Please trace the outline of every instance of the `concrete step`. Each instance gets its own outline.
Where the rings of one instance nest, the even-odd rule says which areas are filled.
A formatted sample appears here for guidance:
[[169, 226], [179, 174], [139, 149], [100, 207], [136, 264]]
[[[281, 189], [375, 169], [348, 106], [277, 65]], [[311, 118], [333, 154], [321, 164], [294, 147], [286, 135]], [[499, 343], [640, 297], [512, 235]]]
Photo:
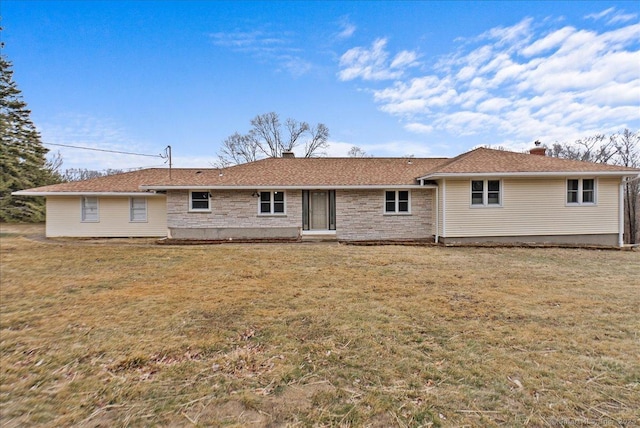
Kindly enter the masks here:
[[313, 233], [309, 234], [306, 233], [301, 236], [301, 242], [337, 242], [337, 238], [336, 234], [328, 234], [324, 233], [314, 234]]

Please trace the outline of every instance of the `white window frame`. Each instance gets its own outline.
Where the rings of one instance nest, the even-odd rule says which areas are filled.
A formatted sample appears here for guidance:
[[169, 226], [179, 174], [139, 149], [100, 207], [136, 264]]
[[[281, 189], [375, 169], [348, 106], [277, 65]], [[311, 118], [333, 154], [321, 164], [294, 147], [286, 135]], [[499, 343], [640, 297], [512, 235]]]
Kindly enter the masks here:
[[[144, 223], [148, 221], [148, 205], [146, 197], [130, 197], [130, 203], [129, 207], [130, 217], [130, 222], [135, 223]], [[141, 200], [144, 204], [143, 218], [137, 220], [134, 215], [135, 210], [134, 205], [134, 200]]]
[[[81, 221], [84, 223], [96, 223], [100, 221], [99, 199], [98, 197], [82, 196], [81, 199]], [[95, 201], [95, 219], [88, 215], [88, 209], [90, 209], [87, 204], [90, 199]]]
[[[397, 190], [385, 190], [383, 193], [383, 211], [385, 215], [411, 215], [411, 191], [408, 189], [401, 189]], [[387, 210], [387, 192], [395, 192], [395, 203], [394, 210], [392, 211]], [[399, 194], [401, 192], [407, 192], [407, 211], [400, 211], [399, 208], [400, 203]]]
[[[566, 206], [593, 206], [597, 205], [597, 193], [598, 185], [596, 177], [582, 177], [580, 178], [567, 178], [565, 188], [565, 202]], [[584, 202], [584, 180], [593, 180], [593, 201], [589, 202]], [[577, 198], [577, 202], [569, 202], [569, 181], [578, 181]]]
[[[259, 216], [286, 216], [287, 206], [287, 196], [285, 191], [275, 190], [271, 190], [269, 191], [262, 191], [258, 192], [258, 204], [257, 208]], [[275, 212], [275, 199], [274, 194], [283, 194], [283, 202], [282, 200], [283, 208], [283, 212]], [[270, 207], [269, 212], [262, 212], [262, 194], [264, 193], [269, 194], [269, 199]]]
[[[189, 207], [188, 211], [191, 212], [211, 212], [211, 192], [207, 190], [190, 190], [189, 193], [188, 207]], [[207, 193], [208, 195], [208, 207], [206, 208], [193, 208], [193, 193]], [[198, 199], [198, 201], [202, 201], [204, 199]]]
[[[470, 198], [469, 203], [471, 208], [481, 208], [502, 207], [503, 203], [503, 194], [504, 190], [503, 181], [500, 179], [493, 179], [474, 179], [470, 180], [469, 184], [470, 194], [469, 192]], [[474, 192], [473, 187], [473, 182], [477, 182], [483, 182], [482, 199], [482, 204], [473, 204], [473, 194], [478, 192]], [[498, 203], [489, 203], [489, 193], [493, 193], [496, 191], [489, 191], [489, 182], [498, 182], [499, 186], [498, 193]]]

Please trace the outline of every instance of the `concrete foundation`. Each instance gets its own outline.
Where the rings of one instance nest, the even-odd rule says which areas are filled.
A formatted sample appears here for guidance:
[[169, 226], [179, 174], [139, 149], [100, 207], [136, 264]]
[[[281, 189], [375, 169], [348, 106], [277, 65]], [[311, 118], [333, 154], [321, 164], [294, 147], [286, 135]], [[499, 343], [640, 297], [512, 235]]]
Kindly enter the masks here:
[[282, 227], [260, 228], [175, 228], [171, 227], [169, 230], [169, 239], [176, 239], [211, 240], [230, 240], [237, 239], [241, 240], [254, 239], [297, 239], [300, 235], [300, 229], [297, 227]]
[[618, 247], [618, 234], [590, 234], [588, 235], [542, 235], [520, 236], [498, 236], [476, 237], [440, 237], [439, 242], [448, 245], [462, 244], [485, 243], [499, 243], [512, 244], [521, 243], [525, 244], [578, 245], [590, 245], [610, 247]]

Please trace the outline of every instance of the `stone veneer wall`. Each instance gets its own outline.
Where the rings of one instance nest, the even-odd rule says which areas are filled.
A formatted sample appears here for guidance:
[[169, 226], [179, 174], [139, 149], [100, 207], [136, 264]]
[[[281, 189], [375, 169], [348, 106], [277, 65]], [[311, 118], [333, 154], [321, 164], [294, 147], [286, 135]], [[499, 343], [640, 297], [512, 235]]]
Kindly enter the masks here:
[[336, 217], [337, 237], [341, 240], [401, 240], [428, 239], [433, 237], [432, 228], [432, 209], [433, 189], [411, 189], [411, 214], [390, 215], [384, 213], [384, 200], [385, 194], [383, 190], [336, 190]]
[[[407, 240], [432, 238], [432, 205], [433, 189], [411, 189], [411, 214], [405, 215], [384, 214], [384, 190], [336, 190], [336, 237], [341, 240]], [[236, 229], [227, 231], [233, 235], [243, 228], [260, 238], [259, 229], [280, 228], [302, 228], [302, 190], [286, 190], [286, 215], [258, 216], [258, 198], [251, 196], [253, 190], [234, 190], [212, 191], [211, 212], [189, 212], [189, 192], [185, 190], [167, 192], [167, 226], [170, 230], [181, 229]]]
[[288, 190], [285, 195], [286, 207], [286, 215], [258, 215], [258, 198], [252, 196], [253, 190], [211, 190], [211, 212], [189, 212], [189, 191], [185, 190], [167, 192], [167, 228], [258, 228], [281, 227], [302, 227], [302, 195], [300, 190]]

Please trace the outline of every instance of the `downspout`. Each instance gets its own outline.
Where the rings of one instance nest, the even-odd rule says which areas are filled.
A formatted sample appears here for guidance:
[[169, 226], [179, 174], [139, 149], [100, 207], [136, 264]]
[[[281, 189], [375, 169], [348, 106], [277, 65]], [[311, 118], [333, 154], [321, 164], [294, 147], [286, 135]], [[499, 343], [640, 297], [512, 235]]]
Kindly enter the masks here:
[[437, 186], [435, 189], [435, 228], [436, 226], [435, 233], [435, 240], [434, 238], [435, 243], [439, 243], [439, 189]]
[[447, 236], [446, 233], [446, 181], [443, 177], [442, 184], [442, 199], [443, 197], [442, 206], [442, 236]]
[[624, 189], [626, 182], [625, 178], [621, 178], [619, 189], [619, 224], [618, 241], [618, 245], [621, 249], [624, 245]]

